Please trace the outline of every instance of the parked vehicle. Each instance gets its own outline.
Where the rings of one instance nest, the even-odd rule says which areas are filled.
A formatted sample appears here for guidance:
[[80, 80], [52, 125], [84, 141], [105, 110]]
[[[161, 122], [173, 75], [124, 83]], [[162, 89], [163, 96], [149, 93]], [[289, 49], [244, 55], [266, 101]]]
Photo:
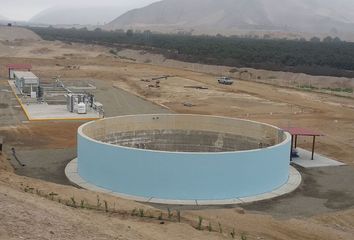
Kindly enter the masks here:
[[235, 82], [229, 77], [221, 77], [218, 79], [218, 83], [221, 84], [227, 85], [231, 85]]

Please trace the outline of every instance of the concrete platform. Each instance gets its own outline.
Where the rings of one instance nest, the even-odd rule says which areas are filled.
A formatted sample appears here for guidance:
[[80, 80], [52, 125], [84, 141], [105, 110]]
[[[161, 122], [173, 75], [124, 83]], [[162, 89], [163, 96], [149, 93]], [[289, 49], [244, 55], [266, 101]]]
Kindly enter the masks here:
[[347, 164], [345, 164], [340, 162], [326, 157], [315, 153], [314, 156], [314, 160], [311, 160], [311, 155], [313, 154], [309, 151], [299, 148], [297, 148], [300, 157], [296, 158], [293, 158], [293, 163], [304, 168], [315, 168], [322, 167], [339, 166], [343, 166]]
[[97, 119], [99, 118], [99, 114], [95, 111], [87, 112], [87, 114], [82, 114], [72, 113], [68, 111], [65, 105], [49, 105], [45, 103], [41, 103], [43, 104], [23, 104], [23, 107], [28, 114], [30, 118], [30, 120], [40, 120], [63, 119], [61, 120], [70, 119]]
[[228, 205], [232, 205], [255, 202], [269, 199], [282, 196], [290, 193], [296, 190], [300, 185], [302, 180], [301, 175], [294, 167], [290, 166], [290, 172], [288, 182], [279, 188], [274, 190], [274, 191], [254, 196], [239, 198], [219, 200], [183, 200], [161, 199], [154, 198], [153, 196], [149, 197], [142, 197], [129, 195], [111, 191], [87, 182], [78, 174], [78, 160], [74, 159], [66, 166], [65, 170], [65, 174], [71, 183], [79, 187], [92, 191], [109, 194], [118, 197], [139, 202], [146, 203], [151, 203], [171, 205], [199, 206], [207, 206]]
[[66, 110], [66, 105], [49, 105], [45, 103], [33, 103], [29, 104], [23, 101], [25, 100], [20, 97], [20, 93], [12, 80], [9, 80], [8, 82], [17, 100], [21, 106], [25, 114], [29, 121], [35, 121], [58, 120], [95, 120], [100, 118], [99, 113], [94, 111], [90, 111], [86, 114], [82, 114], [72, 113]]

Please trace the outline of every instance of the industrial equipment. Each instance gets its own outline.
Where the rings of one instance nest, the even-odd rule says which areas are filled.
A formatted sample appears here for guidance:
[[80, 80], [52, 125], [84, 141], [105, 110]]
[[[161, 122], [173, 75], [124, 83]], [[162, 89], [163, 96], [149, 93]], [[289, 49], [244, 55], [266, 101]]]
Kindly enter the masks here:
[[35, 95], [34, 99], [35, 98], [37, 97], [37, 93], [39, 84], [39, 78], [31, 72], [29, 71], [25, 72], [21, 71], [15, 71], [13, 72], [15, 80], [15, 84], [20, 93], [23, 94], [29, 95], [32, 97]]

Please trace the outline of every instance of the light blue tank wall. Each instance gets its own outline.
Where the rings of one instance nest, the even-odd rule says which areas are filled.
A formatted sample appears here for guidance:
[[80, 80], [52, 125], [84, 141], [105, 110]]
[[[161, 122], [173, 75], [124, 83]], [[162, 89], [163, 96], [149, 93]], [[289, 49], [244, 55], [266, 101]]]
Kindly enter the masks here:
[[96, 185], [116, 192], [143, 197], [151, 197], [163, 199], [194, 200], [221, 200], [255, 195], [271, 191], [281, 186], [287, 181], [289, 173], [290, 139], [279, 145], [272, 147], [253, 151], [224, 153], [185, 153], [159, 152], [133, 149], [110, 145], [98, 142], [82, 136], [78, 135], [78, 164], [79, 174], [87, 181]]

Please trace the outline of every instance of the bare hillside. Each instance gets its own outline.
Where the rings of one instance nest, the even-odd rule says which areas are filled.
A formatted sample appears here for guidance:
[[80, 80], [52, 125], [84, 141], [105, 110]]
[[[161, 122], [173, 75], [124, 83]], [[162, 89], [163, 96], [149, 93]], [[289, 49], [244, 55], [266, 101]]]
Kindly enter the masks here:
[[0, 41], [5, 41], [24, 40], [39, 40], [41, 39], [38, 35], [31, 31], [27, 29], [18, 27], [14, 27], [0, 26]]
[[339, 0], [335, 2], [327, 0], [301, 0], [297, 1], [293, 0], [285, 0], [281, 1], [275, 0], [165, 0], [163, 1], [154, 3], [146, 7], [129, 11], [107, 25], [107, 29], [132, 28], [136, 28], [171, 31], [176, 30], [193, 31], [211, 31], [209, 30], [224, 32], [225, 30], [230, 32], [238, 30], [256, 30], [306, 32], [322, 32], [335, 34], [347, 32], [352, 33], [354, 24], [354, 2], [347, 0]]
[[110, 7], [105, 7], [55, 7], [43, 10], [43, 11], [33, 17], [29, 22], [35, 23], [39, 23], [53, 25], [73, 25], [77, 24], [84, 25], [99, 25], [107, 23], [111, 21], [117, 16], [122, 13], [122, 9], [118, 7]]
[[28, 22], [34, 23], [38, 23], [50, 25], [90, 25], [94, 26], [101, 25], [108, 23], [127, 11], [135, 8], [138, 6], [144, 6], [148, 3], [150, 3], [154, 0], [140, 0], [138, 1], [115, 1], [107, 5], [103, 2], [98, 1], [96, 4], [92, 1], [88, 1], [87, 4], [82, 4], [74, 1], [69, 5], [55, 6], [45, 9], [34, 16]]

